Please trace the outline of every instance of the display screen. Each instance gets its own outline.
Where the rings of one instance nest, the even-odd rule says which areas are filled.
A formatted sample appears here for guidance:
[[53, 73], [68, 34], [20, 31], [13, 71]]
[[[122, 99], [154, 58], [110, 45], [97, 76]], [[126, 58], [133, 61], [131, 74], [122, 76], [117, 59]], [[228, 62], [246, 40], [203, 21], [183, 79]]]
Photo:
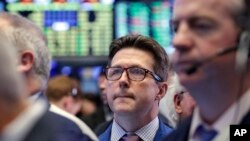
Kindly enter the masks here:
[[42, 28], [48, 39], [49, 44], [49, 48], [53, 56], [104, 56], [108, 55], [108, 47], [113, 39], [129, 34], [141, 34], [152, 37], [162, 45], [166, 50], [170, 49], [171, 39], [171, 35], [169, 21], [171, 17], [171, 8], [168, 0], [155, 1], [153, 0], [137, 0], [133, 1], [127, 0], [116, 0], [118, 1], [110, 0], [6, 0], [6, 10], [19, 13], [29, 18]]
[[21, 0], [19, 1], [9, 0], [6, 7], [8, 11], [13, 12], [19, 13], [27, 17], [33, 21], [42, 28], [44, 32], [48, 39], [49, 48], [53, 56], [89, 56], [87, 55], [96, 56], [102, 56], [108, 54], [108, 47], [113, 38], [113, 6], [112, 1], [105, 1], [101, 2], [97, 1], [71, 0]]
[[171, 33], [169, 21], [171, 17], [171, 10], [170, 3], [167, 1], [119, 1], [115, 3], [115, 38], [120, 37], [129, 34], [140, 34], [152, 37], [162, 45], [166, 50], [170, 47], [171, 39]]
[[62, 63], [61, 64], [53, 60], [51, 70], [50, 77], [53, 77], [59, 75], [65, 75], [76, 79], [80, 81], [82, 91], [85, 93], [90, 93], [97, 94], [99, 93], [98, 82], [99, 75], [102, 70], [105, 66], [101, 65], [91, 66], [76, 66], [66, 65]]
[[[54, 58], [52, 65], [51, 76], [52, 77], [59, 74], [62, 74], [74, 77], [80, 80], [82, 88], [85, 92], [92, 92], [96, 93], [98, 90], [96, 82], [97, 80], [97, 72], [100, 71], [101, 66], [105, 66], [109, 49], [109, 45], [113, 39], [129, 34], [133, 34], [137, 33], [152, 37], [162, 45], [167, 51], [170, 49], [171, 38], [169, 21], [171, 17], [171, 10], [169, 2], [165, 0], [160, 1], [150, 0], [100, 0], [5, 0], [4, 2], [0, 2], [0, 11], [5, 9], [6, 10], [13, 13], [18, 13], [30, 19], [43, 30], [48, 39], [48, 47]], [[61, 62], [57, 57], [63, 58]], [[81, 58], [79, 61], [78, 57]]]
[[0, 11], [4, 11], [4, 3], [2, 2], [0, 2]]

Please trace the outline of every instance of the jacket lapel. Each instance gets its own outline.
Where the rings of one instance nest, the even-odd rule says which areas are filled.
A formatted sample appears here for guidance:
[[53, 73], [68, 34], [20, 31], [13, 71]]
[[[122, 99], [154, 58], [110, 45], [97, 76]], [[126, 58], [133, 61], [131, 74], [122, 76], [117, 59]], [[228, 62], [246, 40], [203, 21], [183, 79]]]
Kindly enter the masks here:
[[112, 124], [110, 124], [107, 129], [108, 130], [104, 130], [106, 131], [100, 135], [99, 138], [100, 141], [110, 141], [111, 136], [111, 132]]

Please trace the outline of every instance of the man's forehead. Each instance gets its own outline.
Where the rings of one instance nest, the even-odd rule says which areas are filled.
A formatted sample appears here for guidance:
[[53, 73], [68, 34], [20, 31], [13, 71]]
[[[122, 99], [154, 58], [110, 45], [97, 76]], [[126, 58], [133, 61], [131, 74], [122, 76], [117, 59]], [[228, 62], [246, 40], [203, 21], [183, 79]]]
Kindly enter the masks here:
[[233, 2], [245, 1], [243, 0], [174, 0], [174, 4], [178, 4], [191, 3], [189, 2], [194, 3], [200, 2], [205, 4], [206, 2], [209, 3], [218, 3], [216, 4], [220, 3], [221, 4], [226, 3], [224, 4], [229, 3], [233, 3], [231, 2], [235, 3]]
[[246, 4], [243, 2], [246, 0], [174, 0], [174, 7], [180, 7], [184, 6], [184, 7], [189, 4], [194, 4], [194, 5], [196, 4], [200, 6], [205, 6], [214, 7], [212, 8], [217, 7], [233, 7], [231, 6], [236, 7], [238, 7], [242, 5], [242, 4]]
[[[182, 19], [183, 18], [191, 16], [190, 15], [195, 16], [193, 15], [200, 16], [198, 15], [206, 16], [206, 14], [213, 15], [218, 15], [215, 13], [219, 13], [222, 15], [226, 16], [230, 15], [231, 11], [230, 11], [233, 3], [230, 2], [234, 1], [235, 0], [176, 0], [174, 4], [173, 17], [175, 18], [177, 17]], [[231, 5], [229, 4], [231, 3]], [[214, 10], [211, 10], [212, 9]]]

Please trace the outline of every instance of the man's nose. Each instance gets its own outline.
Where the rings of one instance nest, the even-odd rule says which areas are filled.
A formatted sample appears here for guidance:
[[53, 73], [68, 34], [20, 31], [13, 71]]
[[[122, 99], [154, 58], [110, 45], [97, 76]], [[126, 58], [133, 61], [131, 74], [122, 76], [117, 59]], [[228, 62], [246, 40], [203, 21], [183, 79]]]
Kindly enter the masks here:
[[127, 88], [129, 85], [129, 78], [127, 77], [129, 77], [127, 72], [125, 69], [121, 75], [121, 78], [117, 81], [119, 81], [119, 86], [122, 88]]
[[178, 29], [174, 34], [172, 42], [173, 46], [179, 51], [183, 51], [189, 49], [192, 45], [193, 44], [192, 39], [192, 35], [189, 28], [188, 24], [184, 23], [180, 23]]

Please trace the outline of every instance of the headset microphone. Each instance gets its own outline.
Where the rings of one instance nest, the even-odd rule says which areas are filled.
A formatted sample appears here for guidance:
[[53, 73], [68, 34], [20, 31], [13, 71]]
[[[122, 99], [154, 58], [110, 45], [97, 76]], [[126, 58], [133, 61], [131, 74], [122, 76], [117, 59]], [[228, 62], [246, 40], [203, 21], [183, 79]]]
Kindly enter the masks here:
[[186, 74], [190, 75], [196, 72], [198, 68], [205, 64], [206, 63], [207, 63], [218, 57], [226, 54], [237, 50], [237, 47], [231, 47], [229, 48], [223, 49], [221, 50], [215, 54], [201, 61], [194, 63], [193, 66], [192, 66], [185, 71], [186, 73]]

